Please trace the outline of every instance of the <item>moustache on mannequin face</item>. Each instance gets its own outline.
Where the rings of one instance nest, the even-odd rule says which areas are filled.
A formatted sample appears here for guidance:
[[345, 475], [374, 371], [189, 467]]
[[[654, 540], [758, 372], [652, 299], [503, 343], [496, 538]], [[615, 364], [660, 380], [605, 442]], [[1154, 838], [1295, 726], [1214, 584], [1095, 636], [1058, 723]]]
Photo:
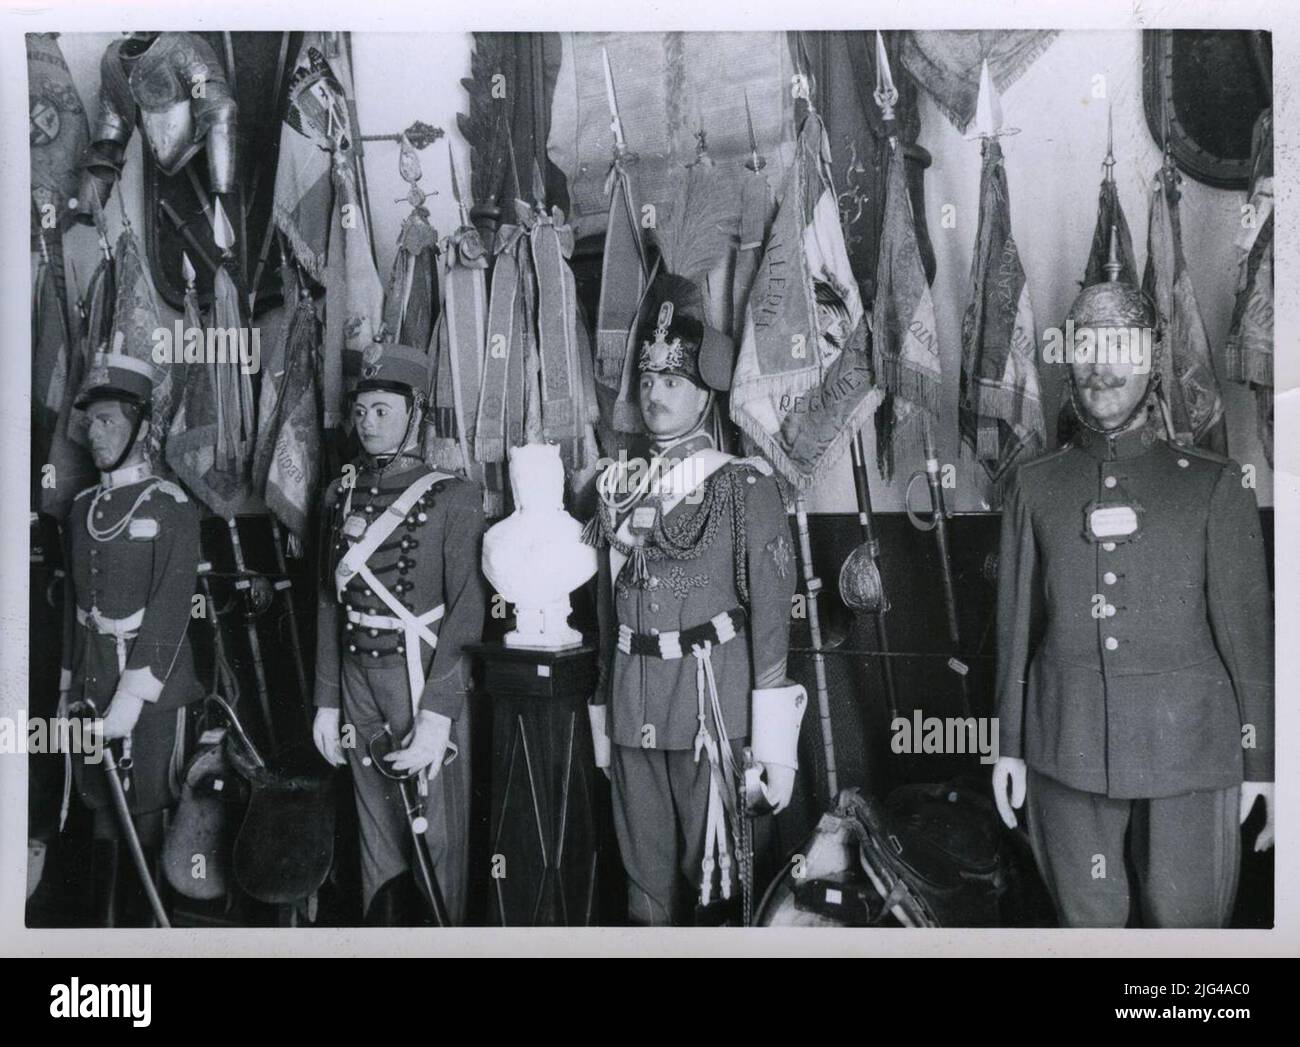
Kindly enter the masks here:
[[1093, 372], [1086, 379], [1083, 384], [1086, 389], [1098, 391], [1123, 388], [1127, 383], [1127, 377], [1120, 375], [1109, 375], [1098, 372]]

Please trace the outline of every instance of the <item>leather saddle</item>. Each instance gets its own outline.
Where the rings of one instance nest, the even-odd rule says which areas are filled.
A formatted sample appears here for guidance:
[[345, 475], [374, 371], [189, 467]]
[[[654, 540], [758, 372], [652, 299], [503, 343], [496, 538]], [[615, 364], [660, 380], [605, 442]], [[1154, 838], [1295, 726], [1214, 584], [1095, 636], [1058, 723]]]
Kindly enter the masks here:
[[209, 901], [225, 896], [229, 889], [233, 845], [249, 796], [247, 782], [236, 770], [227, 754], [225, 729], [213, 729], [204, 734], [184, 773], [181, 796], [163, 848], [162, 865], [168, 883], [180, 894], [191, 899]]
[[277, 905], [297, 903], [315, 894], [328, 875], [333, 860], [335, 828], [334, 778], [321, 775], [315, 768], [319, 766], [312, 753], [292, 748], [279, 755], [274, 766], [259, 765], [237, 746], [229, 746], [229, 755], [251, 790], [247, 810], [233, 847], [233, 873], [241, 889], [256, 900]]
[[1018, 882], [1014, 870], [1019, 859], [1010, 834], [1004, 830], [991, 802], [981, 791], [956, 781], [939, 784], [902, 785], [882, 801], [850, 788], [839, 793], [834, 811], [823, 815], [797, 866], [788, 866], [769, 889], [759, 910], [759, 925], [814, 926], [849, 926], [974, 927], [1002, 925], [1004, 895]]

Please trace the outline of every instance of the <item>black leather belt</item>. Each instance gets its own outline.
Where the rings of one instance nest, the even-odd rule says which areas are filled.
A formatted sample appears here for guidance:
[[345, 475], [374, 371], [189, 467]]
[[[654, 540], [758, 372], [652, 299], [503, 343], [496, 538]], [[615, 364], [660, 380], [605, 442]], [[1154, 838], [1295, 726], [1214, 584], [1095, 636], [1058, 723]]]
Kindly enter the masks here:
[[685, 629], [655, 633], [637, 633], [624, 624], [619, 627], [618, 648], [627, 654], [670, 660], [679, 659], [692, 652], [695, 647], [707, 644], [714, 646], [725, 643], [734, 638], [745, 623], [746, 612], [741, 606], [714, 616], [705, 623]]

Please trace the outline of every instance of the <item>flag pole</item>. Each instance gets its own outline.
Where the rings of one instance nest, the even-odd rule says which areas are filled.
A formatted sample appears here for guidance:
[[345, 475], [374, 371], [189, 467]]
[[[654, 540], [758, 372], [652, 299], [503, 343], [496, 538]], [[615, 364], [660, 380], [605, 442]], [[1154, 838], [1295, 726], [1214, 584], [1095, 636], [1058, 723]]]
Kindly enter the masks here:
[[[800, 564], [804, 577], [807, 602], [807, 613], [817, 694], [820, 727], [825, 763], [825, 780], [828, 793], [827, 804], [834, 804], [839, 791], [837, 765], [822, 633], [820, 619], [819, 595], [823, 582], [814, 574], [806, 501], [802, 496], [796, 496], [795, 513], [799, 542]], [[813, 107], [810, 75], [801, 69], [801, 96], [812, 111]]]

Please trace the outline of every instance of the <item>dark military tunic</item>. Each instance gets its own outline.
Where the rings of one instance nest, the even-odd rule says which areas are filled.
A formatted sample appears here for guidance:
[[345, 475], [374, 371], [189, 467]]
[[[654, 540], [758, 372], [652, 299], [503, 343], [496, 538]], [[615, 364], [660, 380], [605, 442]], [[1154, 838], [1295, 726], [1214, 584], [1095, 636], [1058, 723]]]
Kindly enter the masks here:
[[[460, 753], [430, 781], [427, 807], [429, 851], [453, 920], [458, 920], [464, 904], [469, 806], [469, 743], [471, 663], [462, 647], [481, 638], [485, 600], [478, 564], [483, 522], [481, 489], [469, 481], [450, 477], [433, 484], [367, 561], [378, 580], [416, 617], [441, 604], [445, 614], [427, 627], [438, 638], [436, 652], [421, 641], [420, 656], [426, 682], [417, 704], [454, 721], [450, 738]], [[340, 479], [327, 488], [322, 509], [323, 574], [319, 602], [315, 705], [342, 709], [341, 722], [355, 728], [356, 746], [344, 749], [352, 769], [362, 836], [362, 865], [365, 906], [383, 884], [408, 868], [408, 831], [397, 785], [366, 764], [368, 742], [388, 724], [398, 740], [404, 739], [414, 721], [407, 671], [405, 635], [399, 631], [371, 628], [347, 620], [349, 611], [391, 618], [393, 613], [357, 573], [348, 580], [342, 607], [336, 597], [334, 568], [355, 539], [344, 535], [347, 488]], [[433, 470], [423, 464], [381, 477], [360, 459], [347, 513], [375, 521], [412, 483]]]
[[[792, 598], [796, 582], [796, 568], [784, 506], [775, 479], [743, 460], [735, 460], [704, 481], [706, 491], [732, 472], [743, 474], [745, 532], [740, 550], [727, 513], [722, 514], [713, 531], [690, 558], [651, 560], [649, 581], [644, 587], [631, 583], [629, 563], [605, 590], [612, 596], [614, 625], [651, 635], [695, 627], [742, 605], [737, 578], [737, 563], [745, 565], [750, 601], [735, 639], [714, 648], [711, 655], [727, 735], [737, 739], [749, 735], [751, 690], [784, 684]], [[596, 703], [609, 702], [609, 733], [615, 745], [673, 750], [691, 749], [698, 729], [695, 659], [690, 656], [668, 660], [625, 653], [612, 638], [603, 651], [603, 684]], [[698, 493], [679, 502], [665, 517], [666, 524], [698, 515], [705, 497]], [[670, 460], [679, 461], [710, 443], [707, 437], [698, 437], [670, 449]], [[602, 579], [610, 576], [608, 561], [601, 565]]]
[[[666, 659], [626, 651], [619, 643], [619, 632], [654, 638], [703, 626], [716, 616], [740, 608], [744, 614], [733, 638], [712, 647], [710, 655], [725, 732], [737, 757], [751, 730], [752, 690], [784, 685], [796, 567], [784, 505], [774, 477], [752, 463], [735, 459], [720, 468], [664, 514], [665, 525], [689, 524], [684, 530], [701, 538], [687, 553], [648, 561], [650, 579], [641, 585], [632, 580], [632, 561], [611, 563], [604, 550], [600, 567], [603, 645], [601, 681], [594, 704], [607, 704], [615, 822], [621, 855], [629, 880], [629, 911], [635, 922], [661, 924], [682, 920], [685, 905], [699, 890], [706, 835], [710, 773], [709, 761], [693, 752], [698, 729], [697, 661], [683, 642], [682, 657]], [[697, 526], [719, 488], [733, 483], [743, 501], [743, 534], [733, 528], [730, 511], [718, 511], [712, 526]], [[665, 460], [665, 470], [702, 450], [713, 456], [708, 436], [696, 436], [651, 454]], [[705, 712], [708, 731], [722, 743], [712, 710]], [[742, 595], [739, 571], [744, 572], [748, 592]]]
[[1272, 613], [1258, 510], [1236, 462], [1164, 441], [1150, 424], [1111, 438], [1083, 430], [1071, 446], [1020, 467], [1004, 511], [999, 574], [997, 686], [1001, 752], [1028, 763], [1026, 814], [1033, 851], [1064, 925], [1125, 927], [1136, 911], [1144, 926], [1221, 927], [1231, 914], [1239, 863], [1238, 793], [1241, 781], [1273, 779]]
[[[1073, 788], [1120, 798], [1157, 797], [1234, 786], [1242, 780], [1273, 780], [1273, 658], [1272, 613], [1258, 509], [1237, 462], [1163, 441], [1149, 424], [1111, 439], [1084, 430], [1073, 445], [1021, 467], [1009, 494], [1003, 519], [998, 602], [998, 686], [1001, 753], [1025, 758], [1030, 767]], [[1090, 507], [1131, 506], [1137, 511], [1138, 531], [1128, 539], [1089, 540], [1086, 515]]]
[[[177, 485], [152, 476], [145, 464], [106, 474], [101, 483], [77, 495], [67, 524], [68, 564], [74, 599], [66, 602], [62, 687], [68, 690], [71, 702], [90, 699], [102, 715], [119, 689], [146, 702], [130, 739], [133, 765], [128, 799], [134, 812], [155, 811], [173, 802], [182, 752], [184, 706], [202, 697], [187, 637], [200, 555], [198, 510]], [[82, 799], [94, 810], [110, 804], [103, 767], [73, 762]], [[109, 632], [115, 622], [123, 636], [121, 642]], [[119, 646], [125, 661], [125, 672], [119, 672]]]

